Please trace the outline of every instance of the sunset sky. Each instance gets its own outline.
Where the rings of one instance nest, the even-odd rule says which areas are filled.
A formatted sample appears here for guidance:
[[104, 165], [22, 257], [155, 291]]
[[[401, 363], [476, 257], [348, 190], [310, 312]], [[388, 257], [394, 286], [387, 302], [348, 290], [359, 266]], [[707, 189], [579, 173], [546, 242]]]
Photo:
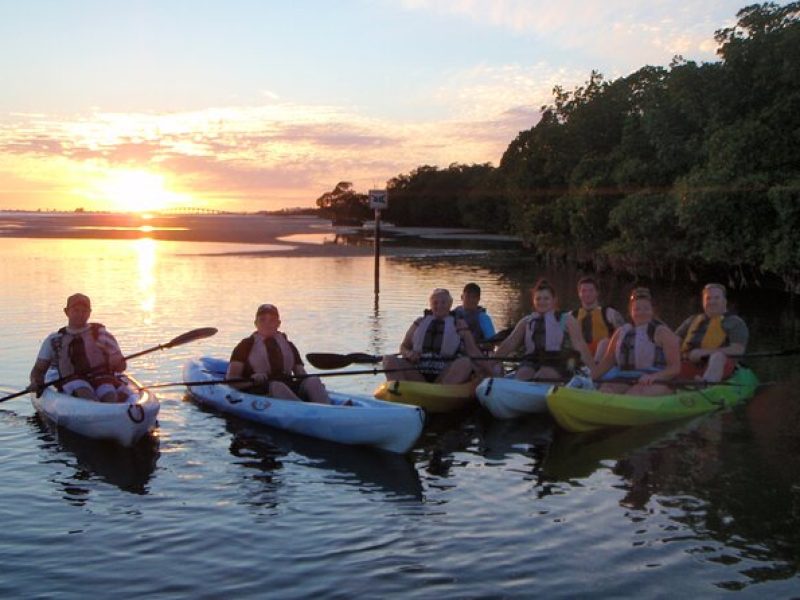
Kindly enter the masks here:
[[539, 106], [551, 102], [554, 84], [571, 89], [583, 83], [594, 68], [610, 79], [629, 74], [646, 64], [666, 66], [675, 54], [700, 62], [716, 60], [714, 30], [734, 24], [736, 12], [748, 2], [725, 0], [604, 0], [335, 0], [327, 1], [218, 0], [0, 0], [0, 208], [116, 210], [140, 210], [187, 206], [252, 211], [314, 205], [314, 200], [341, 181], [352, 181], [359, 192], [384, 185], [388, 179], [423, 165], [446, 167], [452, 163], [497, 163], [513, 137], [537, 123]]

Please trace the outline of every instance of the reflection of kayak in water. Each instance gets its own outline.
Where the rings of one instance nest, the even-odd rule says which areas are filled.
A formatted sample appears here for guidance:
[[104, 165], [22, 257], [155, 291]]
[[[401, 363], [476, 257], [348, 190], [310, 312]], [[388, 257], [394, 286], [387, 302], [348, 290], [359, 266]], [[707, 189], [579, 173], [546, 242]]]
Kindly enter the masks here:
[[514, 454], [529, 455], [538, 448], [546, 448], [552, 442], [554, 425], [550, 417], [534, 415], [529, 417], [511, 420], [501, 420], [487, 419], [486, 428], [481, 432], [480, 439], [481, 453], [489, 460], [503, 460]]
[[282, 469], [282, 460], [292, 452], [308, 460], [303, 463], [305, 467], [330, 471], [331, 476], [342, 483], [349, 484], [368, 490], [374, 488], [399, 496], [422, 498], [422, 486], [416, 469], [408, 456], [394, 453], [366, 452], [361, 448], [339, 444], [309, 437], [295, 435], [276, 429], [267, 430], [253, 426], [245, 421], [229, 416], [225, 428], [233, 434], [229, 451], [235, 456], [250, 461], [240, 464], [269, 472]]
[[148, 483], [155, 469], [160, 454], [158, 437], [151, 435], [144, 436], [133, 447], [124, 447], [107, 440], [95, 440], [75, 433], [67, 429], [56, 426], [51, 420], [37, 418], [35, 418], [44, 434], [44, 441], [55, 440], [57, 447], [48, 442], [43, 446], [52, 452], [63, 451], [74, 456], [77, 461], [74, 479], [80, 481], [86, 480], [88, 475], [98, 477], [102, 480], [115, 486], [124, 491], [136, 494], [146, 494]]
[[617, 461], [638, 450], [665, 443], [692, 428], [694, 423], [704, 419], [702, 416], [699, 420], [681, 424], [669, 423], [662, 423], [636, 428], [616, 429], [590, 432], [573, 435], [556, 435], [544, 461], [543, 472], [548, 479], [564, 481], [589, 477], [599, 469], [613, 466], [605, 463]]
[[772, 474], [779, 480], [795, 487], [800, 480], [800, 452], [798, 452], [798, 425], [800, 425], [800, 404], [797, 400], [797, 390], [800, 385], [800, 380], [795, 379], [768, 388], [761, 392], [747, 404], [745, 411], [747, 425], [749, 429], [765, 470]]
[[572, 432], [586, 432], [606, 427], [637, 426], [678, 420], [736, 405], [753, 396], [759, 381], [751, 370], [739, 366], [731, 378], [719, 384], [688, 388], [663, 396], [639, 396], [608, 393], [592, 390], [557, 386], [547, 397], [547, 404], [556, 421], [565, 429]]

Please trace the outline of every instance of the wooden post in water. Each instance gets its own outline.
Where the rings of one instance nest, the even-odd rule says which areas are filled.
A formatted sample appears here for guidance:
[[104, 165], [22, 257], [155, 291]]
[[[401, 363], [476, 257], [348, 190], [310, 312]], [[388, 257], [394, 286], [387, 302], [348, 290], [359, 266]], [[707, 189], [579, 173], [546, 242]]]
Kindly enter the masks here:
[[380, 219], [381, 211], [377, 209], [375, 211], [374, 234], [374, 295], [378, 296], [380, 289]]
[[386, 190], [369, 190], [369, 197], [370, 207], [374, 209], [375, 218], [374, 233], [374, 293], [377, 299], [380, 289], [380, 220], [381, 210], [388, 207], [387, 196]]

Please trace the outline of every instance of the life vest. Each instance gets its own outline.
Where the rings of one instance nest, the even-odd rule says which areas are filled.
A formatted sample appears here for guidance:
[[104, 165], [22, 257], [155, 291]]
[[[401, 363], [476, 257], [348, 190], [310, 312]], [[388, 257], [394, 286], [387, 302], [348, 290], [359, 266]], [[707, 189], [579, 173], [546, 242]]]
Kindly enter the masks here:
[[427, 311], [424, 315], [416, 321], [416, 327], [412, 339], [412, 349], [422, 355], [427, 354], [451, 358], [460, 352], [462, 344], [462, 340], [456, 328], [456, 318], [451, 314], [442, 319], [438, 319]]
[[624, 370], [640, 370], [666, 366], [666, 359], [662, 348], [656, 345], [655, 338], [655, 333], [658, 326], [663, 325], [661, 321], [655, 319], [645, 324], [637, 326], [627, 323], [620, 328], [619, 339], [615, 353], [617, 365]]
[[728, 345], [728, 337], [723, 327], [724, 320], [728, 317], [729, 313], [709, 318], [706, 314], [702, 313], [695, 316], [689, 327], [681, 347], [682, 353], [687, 354], [692, 350], [697, 348], [708, 349], [713, 349], [722, 347]]
[[452, 312], [457, 319], [463, 319], [467, 324], [476, 342], [479, 344], [486, 339], [480, 323], [480, 314], [486, 312], [485, 308], [481, 306], [477, 306], [476, 310], [470, 311], [465, 310], [463, 306], [459, 306]]
[[118, 349], [116, 343], [101, 323], [91, 323], [79, 333], [70, 333], [66, 327], [62, 327], [51, 340], [54, 357], [54, 362], [61, 378], [70, 376], [76, 373], [85, 373], [91, 369], [94, 374], [106, 373], [110, 371], [109, 362], [110, 348]]
[[271, 338], [275, 341], [280, 352], [282, 365], [280, 371], [273, 370], [269, 357], [267, 346], [267, 342], [260, 337], [256, 331], [246, 341], [250, 346], [247, 362], [249, 367], [253, 373], [265, 373], [273, 378], [277, 378], [290, 375], [293, 371], [295, 364], [295, 356], [291, 344], [283, 332], [278, 332]]
[[527, 326], [525, 338], [525, 354], [529, 355], [559, 352], [563, 349], [565, 340], [566, 318], [569, 313], [551, 310], [543, 314], [534, 312], [527, 316]]
[[577, 320], [584, 339], [588, 346], [591, 353], [595, 352], [600, 341], [611, 336], [615, 330], [615, 326], [608, 320], [606, 307], [599, 306], [588, 310], [582, 307], [578, 309], [573, 310], [572, 314]]

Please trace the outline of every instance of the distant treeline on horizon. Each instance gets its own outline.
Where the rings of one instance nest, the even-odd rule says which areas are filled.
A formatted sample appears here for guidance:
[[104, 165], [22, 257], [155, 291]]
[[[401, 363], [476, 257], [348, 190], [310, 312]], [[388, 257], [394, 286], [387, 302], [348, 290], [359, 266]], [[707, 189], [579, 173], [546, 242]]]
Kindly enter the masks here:
[[[570, 92], [556, 86], [553, 103], [542, 107], [541, 121], [512, 140], [499, 164], [453, 164], [443, 169], [426, 165], [392, 179], [387, 185], [389, 205], [384, 218], [398, 225], [461, 226], [518, 235], [543, 259], [578, 262], [599, 271], [608, 268], [638, 275], [668, 277], [723, 275], [732, 286], [758, 285], [766, 278], [780, 278], [789, 290], [800, 291], [800, 125], [800, 1], [781, 6], [774, 3], [748, 5], [737, 13], [737, 25], [716, 31], [718, 62], [698, 64], [676, 56], [668, 67], [645, 66], [630, 75], [611, 81], [594, 71], [585, 85]], [[370, 218], [367, 195], [356, 192], [349, 182], [343, 182], [317, 199], [317, 205], [330, 216]]]

